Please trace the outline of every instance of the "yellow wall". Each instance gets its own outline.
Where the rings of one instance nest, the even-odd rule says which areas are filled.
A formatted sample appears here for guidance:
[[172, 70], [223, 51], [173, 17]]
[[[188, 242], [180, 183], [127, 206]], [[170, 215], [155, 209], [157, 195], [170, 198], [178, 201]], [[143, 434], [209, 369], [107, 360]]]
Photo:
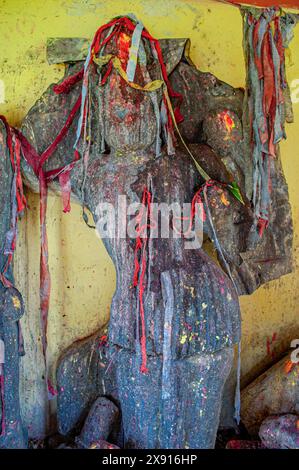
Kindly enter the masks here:
[[[244, 72], [241, 18], [238, 8], [211, 1], [187, 0], [136, 0], [132, 1], [116, 0], [0, 0], [0, 113], [6, 115], [12, 125], [19, 125], [26, 113], [49, 84], [63, 76], [63, 66], [49, 66], [46, 61], [46, 41], [48, 37], [91, 37], [97, 27], [116, 15], [134, 12], [156, 37], [191, 37], [191, 57], [201, 70], [210, 71], [220, 78], [235, 86], [244, 86]], [[71, 214], [62, 215], [61, 200], [55, 197], [49, 197], [48, 228], [52, 289], [49, 319], [49, 351], [50, 363], [54, 364], [62, 350], [75, 340], [92, 332], [108, 318], [110, 301], [114, 288], [115, 278], [113, 266], [96, 234], [87, 228], [82, 220], [79, 207], [73, 204]], [[252, 296], [241, 299], [243, 322], [243, 337], [242, 370], [243, 383], [247, 383], [285, 351], [293, 338], [299, 337], [298, 320], [298, 276], [295, 272], [280, 280], [272, 282], [260, 289]], [[21, 390], [24, 414], [32, 436], [43, 433], [45, 424], [40, 418], [40, 412], [45, 409], [43, 378], [43, 365], [39, 332], [39, 255], [38, 196], [28, 192], [29, 210], [21, 225], [15, 267], [17, 282], [25, 297], [27, 312], [23, 324], [26, 343], [27, 355], [22, 361], [22, 381]], [[287, 126], [288, 140], [281, 145], [284, 169], [289, 185], [295, 228], [295, 264], [298, 265], [298, 238], [299, 206], [297, 198], [299, 161], [297, 154], [299, 138], [299, 104], [294, 104], [296, 124]], [[299, 76], [299, 29], [291, 45], [293, 65], [287, 68], [290, 83]], [[266, 347], [267, 337], [271, 338], [275, 331], [278, 337], [273, 346], [274, 358], [268, 357]]]

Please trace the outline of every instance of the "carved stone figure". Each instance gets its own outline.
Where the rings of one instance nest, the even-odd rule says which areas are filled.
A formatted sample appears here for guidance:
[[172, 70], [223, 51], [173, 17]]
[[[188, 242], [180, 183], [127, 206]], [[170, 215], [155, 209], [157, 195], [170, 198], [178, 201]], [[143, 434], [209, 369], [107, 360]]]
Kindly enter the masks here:
[[[287, 193], [279, 162], [274, 177], [273, 222], [264, 241], [257, 240], [251, 232], [253, 222], [251, 210], [247, 198], [251, 168], [248, 145], [242, 129], [242, 92], [224, 84], [211, 75], [198, 72], [184, 53], [186, 41], [165, 41], [161, 42], [168, 74], [173, 85], [183, 97], [181, 111], [185, 118], [179, 127], [196, 161], [191, 160], [184, 146], [178, 143], [172, 155], [167, 154], [165, 146], [157, 153], [160, 130], [157, 115], [162, 99], [161, 93], [132, 89], [115, 68], [109, 71], [109, 63], [94, 62], [90, 78], [90, 93], [91, 111], [88, 132], [78, 150], [85, 155], [73, 167], [71, 173], [72, 195], [90, 210], [101, 235], [101, 203], [110, 203], [116, 210], [116, 220], [120, 219], [119, 195], [127, 196], [127, 204], [153, 201], [159, 204], [190, 203], [197, 191], [205, 183], [195, 168], [199, 163], [213, 180], [226, 183], [236, 180], [240, 186], [245, 204], [241, 204], [223, 185], [206, 185], [202, 196], [205, 215], [204, 232], [215, 244], [223, 270], [200, 248], [186, 251], [184, 238], [174, 236], [175, 220], [169, 222], [170, 238], [148, 238], [148, 242], [136, 247], [136, 240], [128, 235], [102, 239], [117, 271], [117, 286], [112, 302], [107, 341], [98, 343], [98, 335], [71, 349], [61, 361], [58, 370], [58, 423], [62, 433], [68, 433], [80, 426], [94, 400], [105, 395], [118, 406], [121, 414], [121, 426], [114, 425], [111, 442], [121, 447], [138, 448], [206, 448], [214, 446], [219, 419], [223, 387], [232, 365], [233, 347], [240, 339], [240, 315], [237, 294], [251, 292], [264, 282], [290, 270], [291, 223], [287, 235], [283, 235], [274, 227], [277, 219], [291, 221]], [[77, 82], [68, 94], [54, 94], [52, 85], [28, 114], [21, 130], [40, 155], [48, 147], [57, 133], [63, 126], [81, 91], [81, 82]], [[77, 123], [77, 117], [70, 126], [68, 132], [44, 167], [48, 171], [63, 167], [72, 162]], [[137, 67], [134, 81], [141, 86], [158, 78], [157, 64], [146, 42], [142, 40], [147, 64]], [[23, 160], [23, 169], [27, 183], [37, 191], [38, 185], [32, 168]], [[104, 53], [123, 59], [120, 44], [111, 42]], [[66, 78], [81, 70], [80, 56], [79, 62], [68, 66]], [[80, 364], [84, 366], [89, 361], [88, 373], [80, 366], [81, 376], [74, 374]], [[271, 251], [275, 259], [260, 261], [259, 256], [268, 256]], [[103, 75], [107, 82], [100, 86]], [[53, 189], [59, 188], [54, 180]]]
[[[117, 288], [112, 301], [106, 354], [110, 368], [108, 385], [104, 370], [101, 378], [101, 389], [119, 405], [122, 419], [117, 439], [124, 447], [143, 448], [209, 448], [214, 446], [219, 419], [223, 387], [231, 367], [233, 358], [233, 345], [240, 341], [240, 316], [237, 292], [228, 276], [201, 248], [186, 250], [184, 238], [174, 236], [174, 227], [170, 224], [170, 237], [150, 239], [143, 253], [146, 260], [146, 272], [139, 271], [137, 276], [143, 276], [143, 283], [132, 288], [134, 269], [136, 262], [135, 240], [128, 235], [102, 239], [115, 265], [117, 273]], [[195, 192], [204, 182], [182, 146], [176, 146], [174, 155], [167, 155], [164, 149], [158, 157], [155, 151], [158, 130], [151, 95], [142, 91], [132, 90], [114, 69], [100, 93], [96, 85], [97, 71], [93, 73], [92, 101], [95, 110], [89, 138], [90, 143], [88, 163], [75, 165], [71, 173], [71, 188], [76, 198], [82, 201], [82, 186], [84, 181], [84, 204], [91, 211], [96, 225], [100, 217], [99, 208], [101, 203], [110, 203], [116, 210], [116, 221], [121, 217], [118, 201], [119, 195], [127, 196], [127, 204], [142, 202], [147, 187], [155, 203], [180, 204], [191, 202]], [[53, 125], [58, 128], [62, 109], [65, 118], [76, 99], [76, 91], [66, 97], [54, 96], [51, 88], [26, 117], [22, 130], [40, 154], [50, 142], [49, 122], [43, 122], [50, 111]], [[250, 208], [241, 205], [226, 189], [212, 186], [205, 196], [213, 202], [206, 209], [217, 215], [239, 218], [241, 213], [249, 230], [246, 214], [250, 217]], [[209, 176], [219, 181], [226, 181], [229, 175], [222, 162], [207, 145], [192, 144], [192, 152], [200, 164], [209, 168]], [[70, 150], [74, 129], [74, 125], [47, 165], [47, 170], [61, 166], [66, 151]], [[68, 387], [62, 384], [68, 378], [63, 363], [59, 369], [59, 403]], [[137, 70], [137, 84], [147, 80], [147, 68]], [[99, 146], [103, 133], [109, 153], [100, 154]], [[211, 233], [210, 217], [205, 223], [206, 232]], [[140, 302], [140, 288], [145, 290]], [[30, 172], [25, 169], [29, 181]]]
[[0, 118], [0, 183], [1, 187], [0, 196], [0, 211], [1, 215], [0, 222], [0, 271], [1, 275], [0, 284], [0, 399], [0, 448], [23, 448], [27, 446], [27, 434], [21, 422], [19, 392], [19, 364], [20, 356], [24, 354], [19, 321], [24, 312], [24, 305], [21, 295], [13, 285], [14, 283], [11, 264], [7, 264], [10, 252], [9, 236], [12, 232], [12, 223], [15, 219], [13, 208], [15, 204], [14, 185], [14, 173], [7, 144], [7, 133], [9, 129]]

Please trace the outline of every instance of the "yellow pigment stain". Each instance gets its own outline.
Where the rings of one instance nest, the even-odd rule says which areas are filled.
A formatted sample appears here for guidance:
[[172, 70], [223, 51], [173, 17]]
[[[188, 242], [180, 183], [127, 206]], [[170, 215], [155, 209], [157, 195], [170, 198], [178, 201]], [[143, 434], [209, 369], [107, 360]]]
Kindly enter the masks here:
[[220, 198], [222, 203], [226, 206], [229, 206], [230, 204], [230, 203], [226, 197], [224, 190], [221, 194]]
[[18, 297], [14, 296], [12, 298], [13, 306], [18, 309], [22, 308], [21, 307], [21, 303]]
[[183, 335], [182, 336], [180, 340], [180, 343], [182, 344], [186, 344], [185, 343], [187, 340], [187, 335], [185, 334]]
[[192, 298], [195, 298], [194, 288], [193, 286], [189, 286], [184, 284], [181, 284], [185, 289], [190, 291]]

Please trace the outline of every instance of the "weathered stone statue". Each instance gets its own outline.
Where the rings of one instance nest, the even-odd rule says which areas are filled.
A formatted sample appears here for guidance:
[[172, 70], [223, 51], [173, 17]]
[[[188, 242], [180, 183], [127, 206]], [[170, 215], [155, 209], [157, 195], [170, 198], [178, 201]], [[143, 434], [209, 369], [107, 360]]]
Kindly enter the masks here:
[[[184, 119], [180, 127], [183, 137], [189, 142], [195, 161], [203, 167], [212, 180], [227, 183], [235, 179], [241, 187], [245, 204], [241, 204], [223, 185], [207, 184], [201, 196], [205, 213], [204, 232], [215, 243], [224, 272], [201, 248], [186, 251], [184, 238], [175, 236], [175, 219], [169, 222], [170, 238], [148, 238], [138, 246], [135, 239], [128, 235], [102, 238], [117, 271], [117, 287], [112, 301], [108, 337], [102, 332], [94, 337], [70, 348], [60, 362], [57, 373], [58, 391], [58, 419], [60, 431], [65, 434], [79, 430], [93, 402], [103, 395], [116, 404], [122, 420], [111, 419], [113, 426], [110, 436], [99, 433], [99, 437], [126, 448], [209, 448], [214, 446], [219, 420], [223, 387], [232, 365], [234, 345], [240, 341], [240, 316], [237, 293], [251, 292], [262, 283], [289, 270], [291, 229], [287, 238], [277, 231], [274, 224], [277, 218], [290, 218], [285, 184], [279, 167], [274, 179], [274, 188], [278, 210], [273, 212], [273, 225], [262, 243], [251, 234], [252, 216], [247, 197], [248, 175], [251, 171], [247, 145], [242, 128], [242, 92], [220, 82], [214, 76], [197, 71], [184, 54], [186, 41], [161, 41], [168, 74], [174, 87], [183, 97], [181, 109]], [[204, 182], [183, 145], [177, 145], [172, 155], [167, 154], [165, 146], [157, 153], [157, 143], [161, 135], [156, 111], [161, 109], [162, 93], [132, 89], [115, 68], [109, 69], [109, 63], [94, 62], [90, 76], [90, 94], [91, 112], [86, 134], [79, 150], [85, 155], [73, 167], [71, 173], [71, 188], [73, 196], [89, 209], [101, 235], [101, 203], [110, 203], [116, 210], [116, 221], [121, 217], [118, 195], [126, 196], [127, 204], [144, 202], [147, 209], [146, 230], [150, 232], [152, 222], [147, 203], [190, 203]], [[52, 85], [27, 115], [22, 128], [23, 133], [40, 154], [50, 145], [57, 130], [62, 128], [81, 91], [81, 82], [77, 82], [68, 94], [54, 94]], [[47, 171], [62, 167], [73, 161], [73, 149], [78, 118], [71, 124], [67, 134], [45, 165]], [[147, 62], [136, 68], [135, 82], [142, 86], [158, 77], [159, 69], [147, 42], [142, 40]], [[110, 42], [104, 53], [122, 59], [123, 51], [119, 42]], [[69, 77], [80, 70], [82, 57], [73, 57], [65, 75]], [[32, 170], [24, 161], [23, 170], [28, 184], [36, 190], [37, 182]], [[257, 254], [269, 252], [283, 255], [271, 261], [256, 259]], [[283, 209], [277, 199], [285, 203]], [[107, 80], [100, 86], [103, 76]]]
[[16, 222], [16, 215], [14, 211], [16, 204], [14, 189], [15, 180], [7, 140], [7, 133], [9, 129], [0, 118], [0, 212], [1, 216], [0, 221], [0, 271], [1, 275], [0, 284], [0, 406], [0, 448], [23, 448], [27, 446], [27, 434], [21, 422], [19, 392], [19, 363], [20, 357], [23, 353], [23, 348], [19, 321], [25, 311], [21, 295], [13, 285], [12, 266], [8, 261], [13, 252], [11, 248], [13, 229], [12, 225]]

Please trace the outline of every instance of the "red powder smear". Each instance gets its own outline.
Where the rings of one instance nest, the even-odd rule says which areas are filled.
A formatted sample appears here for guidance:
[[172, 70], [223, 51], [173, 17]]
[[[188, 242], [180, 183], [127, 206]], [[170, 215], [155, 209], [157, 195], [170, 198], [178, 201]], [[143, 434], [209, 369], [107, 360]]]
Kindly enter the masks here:
[[277, 333], [275, 331], [272, 336], [272, 337], [271, 341], [267, 336], [267, 343], [266, 341], [267, 347], [267, 354], [273, 358], [274, 358], [274, 351], [271, 351], [271, 344], [272, 346], [275, 341], [276, 341], [277, 337]]
[[229, 115], [228, 111], [224, 111], [220, 113], [218, 113], [218, 117], [223, 121], [226, 127], [226, 129], [229, 134], [231, 133], [233, 128], [235, 128], [235, 123], [231, 116]]
[[299, 0], [285, 0], [281, 2], [282, 1], [276, 0], [246, 0], [246, 2], [241, 2], [237, 0], [229, 0], [229, 4], [230, 3], [238, 5], [241, 4], [250, 5], [254, 5], [262, 7], [267, 7], [278, 6], [299, 9]]
[[48, 379], [47, 381], [48, 391], [51, 395], [53, 397], [57, 396], [58, 394], [58, 393], [55, 389], [50, 380]]
[[288, 374], [291, 372], [296, 364], [290, 360], [286, 361], [284, 368], [285, 373]]
[[258, 221], [258, 229], [259, 237], [262, 238], [264, 232], [267, 227], [268, 227], [269, 221], [260, 217]]
[[186, 322], [184, 322], [184, 324], [185, 328], [189, 330], [190, 332], [192, 329], [192, 328], [190, 324]]
[[128, 61], [129, 55], [129, 50], [131, 39], [131, 37], [124, 32], [119, 33], [118, 44], [118, 50], [119, 48], [118, 56], [122, 64], [122, 65], [126, 67]]
[[267, 349], [267, 354], [270, 355], [271, 353], [270, 346], [271, 344], [269, 338], [267, 338], [267, 343], [266, 341]]
[[99, 342], [98, 346], [99, 348], [103, 346], [106, 346], [107, 344], [108, 339], [107, 335], [104, 335], [99, 338]]

